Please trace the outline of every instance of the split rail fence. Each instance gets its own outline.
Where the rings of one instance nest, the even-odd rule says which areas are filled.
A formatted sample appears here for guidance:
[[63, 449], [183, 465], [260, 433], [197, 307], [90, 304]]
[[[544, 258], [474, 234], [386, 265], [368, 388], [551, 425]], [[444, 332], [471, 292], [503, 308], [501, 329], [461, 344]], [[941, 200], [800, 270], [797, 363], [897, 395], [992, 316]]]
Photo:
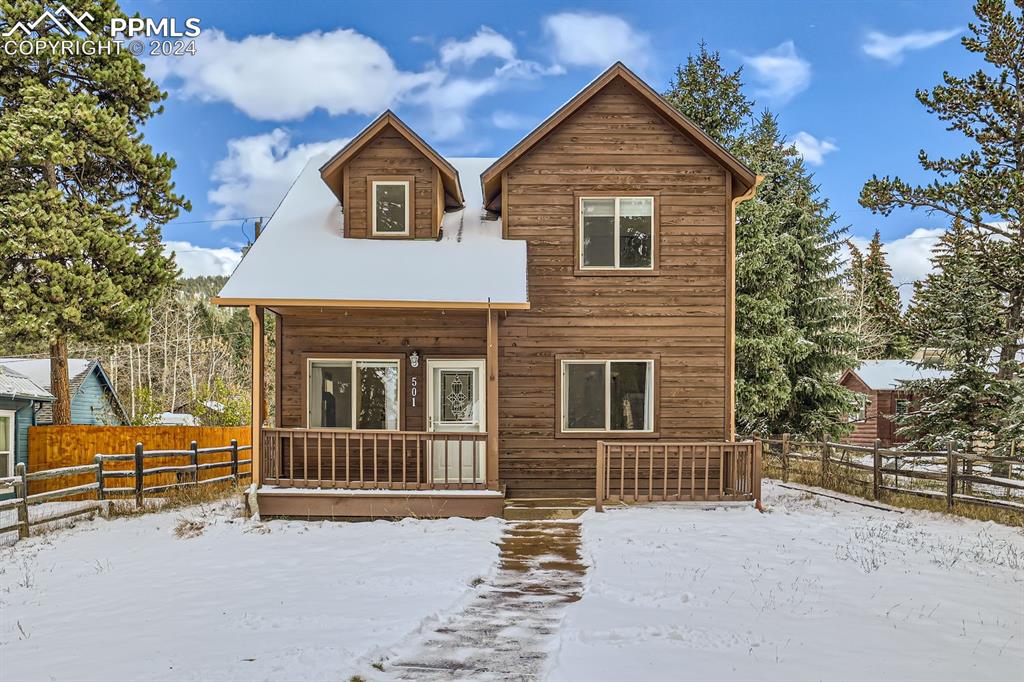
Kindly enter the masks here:
[[1024, 512], [1024, 458], [1012, 458], [957, 452], [950, 446], [940, 451], [922, 451], [882, 448], [877, 440], [871, 447], [832, 442], [799, 441], [784, 434], [780, 437], [761, 439], [766, 466], [779, 470], [784, 483], [795, 473], [814, 479], [823, 487], [839, 482], [859, 487], [874, 499], [879, 499], [886, 493], [908, 494], [945, 501], [948, 511], [959, 503], [990, 506]]
[[[93, 463], [28, 472], [24, 463], [17, 463], [14, 476], [0, 479], [0, 489], [13, 488], [14, 497], [0, 501], [0, 535], [17, 531], [20, 538], [28, 537], [32, 527], [102, 511], [106, 500], [133, 498], [137, 509], [145, 508], [146, 496], [154, 497], [173, 490], [212, 484], [235, 483], [251, 475], [251, 458], [242, 458], [240, 454], [252, 450], [250, 445], [239, 446], [235, 439], [227, 446], [200, 448], [194, 440], [189, 449], [173, 450], [146, 450], [141, 442], [137, 444], [133, 453], [117, 454], [95, 454]], [[29, 507], [54, 502], [65, 502], [56, 514], [30, 519]], [[63, 487], [33, 494], [29, 491], [32, 482], [61, 480]], [[3, 517], [13, 509], [18, 519], [11, 524]]]

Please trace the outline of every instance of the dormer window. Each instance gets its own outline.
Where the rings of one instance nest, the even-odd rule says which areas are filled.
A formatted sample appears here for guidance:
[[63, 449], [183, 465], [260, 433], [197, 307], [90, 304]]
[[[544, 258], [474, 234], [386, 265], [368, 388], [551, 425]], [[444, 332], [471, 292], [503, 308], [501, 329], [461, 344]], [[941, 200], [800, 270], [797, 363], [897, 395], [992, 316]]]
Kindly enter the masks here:
[[371, 180], [370, 196], [372, 197], [371, 226], [373, 236], [408, 236], [410, 232], [410, 206], [411, 180], [394, 180]]

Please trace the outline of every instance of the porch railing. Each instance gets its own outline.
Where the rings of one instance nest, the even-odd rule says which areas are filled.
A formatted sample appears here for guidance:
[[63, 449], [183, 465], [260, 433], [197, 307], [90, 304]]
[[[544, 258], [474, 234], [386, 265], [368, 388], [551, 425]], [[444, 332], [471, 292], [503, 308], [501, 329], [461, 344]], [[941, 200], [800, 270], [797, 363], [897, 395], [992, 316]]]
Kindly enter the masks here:
[[261, 459], [262, 480], [265, 484], [289, 487], [415, 490], [424, 489], [486, 489], [485, 457], [487, 433], [459, 433], [394, 431], [343, 431], [331, 429], [263, 428], [262, 433], [263, 452]]
[[604, 503], [625, 502], [682, 501], [736, 501], [759, 500], [761, 496], [761, 443], [752, 441], [736, 442], [623, 442], [601, 441], [597, 443], [597, 468], [596, 509], [601, 512]]

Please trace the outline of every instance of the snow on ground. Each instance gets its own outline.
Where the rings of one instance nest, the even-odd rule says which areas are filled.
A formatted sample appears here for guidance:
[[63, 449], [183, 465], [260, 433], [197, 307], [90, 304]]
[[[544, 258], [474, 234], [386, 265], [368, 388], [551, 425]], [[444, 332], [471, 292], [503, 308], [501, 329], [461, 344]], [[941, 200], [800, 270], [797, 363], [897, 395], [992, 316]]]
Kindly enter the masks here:
[[748, 508], [705, 510], [669, 505], [617, 509], [584, 516], [584, 557], [591, 567], [583, 599], [568, 608], [551, 674], [551, 680], [844, 680], [855, 679], [930, 680], [951, 679], [996, 680], [1019, 679], [1024, 665], [1024, 535], [1019, 529], [924, 512], [892, 513], [785, 489], [765, 481], [767, 515]]
[[[0, 680], [267, 680], [288, 679], [347, 680], [390, 651], [390, 647], [468, 598], [470, 583], [494, 570], [502, 521], [436, 520], [359, 523], [280, 521], [253, 523], [233, 517], [228, 503], [202, 510], [160, 512], [128, 519], [99, 519], [0, 549]], [[201, 535], [180, 540], [173, 531], [182, 518], [197, 518], [206, 523]]]

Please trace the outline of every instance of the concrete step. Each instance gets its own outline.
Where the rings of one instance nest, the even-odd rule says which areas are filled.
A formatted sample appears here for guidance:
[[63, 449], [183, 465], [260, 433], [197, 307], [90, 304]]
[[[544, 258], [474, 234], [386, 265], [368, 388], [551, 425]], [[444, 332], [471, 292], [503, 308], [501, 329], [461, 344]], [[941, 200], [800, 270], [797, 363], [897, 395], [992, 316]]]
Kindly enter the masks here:
[[514, 521], [555, 520], [568, 520], [578, 518], [587, 509], [583, 507], [528, 507], [506, 506], [504, 513], [504, 519]]

